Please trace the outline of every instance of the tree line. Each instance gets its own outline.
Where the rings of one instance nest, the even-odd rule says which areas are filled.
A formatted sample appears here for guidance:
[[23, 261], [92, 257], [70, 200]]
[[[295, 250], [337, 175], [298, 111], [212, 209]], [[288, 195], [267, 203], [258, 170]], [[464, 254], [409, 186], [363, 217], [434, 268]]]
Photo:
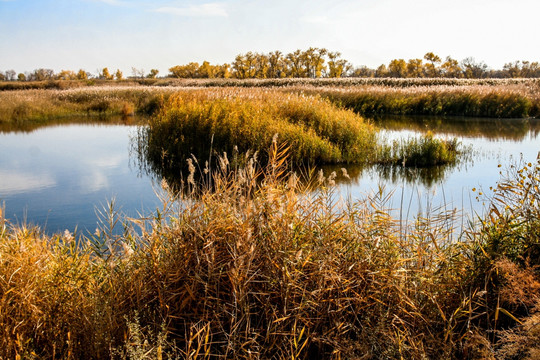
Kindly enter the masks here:
[[[311, 48], [304, 50], [298, 50], [285, 54], [280, 51], [265, 53], [249, 52], [237, 55], [232, 63], [219, 64], [213, 65], [207, 61], [190, 63], [171, 67], [167, 76], [173, 78], [226, 78], [247, 79], [286, 78], [332, 78], [349, 77], [382, 78], [390, 77], [397, 78], [466, 78], [470, 79], [493, 78], [540, 78], [540, 62], [518, 61], [507, 63], [500, 69], [490, 69], [487, 64], [469, 57], [459, 61], [448, 56], [444, 60], [432, 52], [425, 53], [424, 58], [406, 59], [394, 59], [375, 68], [365, 66], [353, 67], [351, 63], [341, 57], [341, 53], [330, 51], [324, 48]], [[57, 73], [50, 69], [37, 69], [31, 72], [17, 74], [14, 70], [0, 71], [0, 81], [84, 80], [91, 79], [116, 80], [126, 79], [119, 69], [112, 72], [106, 67], [93, 74], [81, 69], [77, 72], [69, 70], [63, 70]], [[143, 69], [132, 68], [130, 79], [157, 78], [159, 71], [155, 68], [146, 73]]]
[[[13, 70], [8, 70], [4, 72], [0, 72], [0, 81], [35, 81], [58, 80], [86, 80], [91, 79], [114, 80], [122, 80], [126, 79], [122, 71], [118, 69], [112, 72], [106, 67], [96, 71], [95, 75], [82, 69], [77, 72], [70, 70], [61, 70], [60, 72], [56, 73], [51, 69], [42, 68], [36, 69], [31, 72], [21, 73], [17, 73]], [[159, 72], [157, 69], [152, 69], [147, 75], [143, 69], [132, 68], [132, 75], [127, 78], [133, 79], [152, 78], [156, 78]]]

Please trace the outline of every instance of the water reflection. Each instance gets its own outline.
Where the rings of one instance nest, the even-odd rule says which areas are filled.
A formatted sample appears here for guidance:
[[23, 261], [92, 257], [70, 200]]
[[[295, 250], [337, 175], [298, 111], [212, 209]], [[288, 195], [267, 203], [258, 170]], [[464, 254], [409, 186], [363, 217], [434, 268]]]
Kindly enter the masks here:
[[[167, 170], [167, 164], [148, 162], [143, 154], [133, 150], [138, 138], [137, 126], [127, 125], [120, 119], [90, 123], [89, 118], [78, 118], [68, 125], [62, 120], [48, 127], [21, 126], [14, 128], [0, 127], [0, 205], [5, 201], [6, 215], [15, 222], [25, 219], [46, 228], [49, 233], [66, 230], [95, 230], [97, 220], [94, 209], [114, 197], [122, 211], [134, 217], [154, 210], [160, 204], [154, 193], [154, 183], [164, 178], [171, 184], [182, 182], [179, 170]], [[325, 174], [337, 173], [338, 192], [355, 199], [362, 198], [382, 184], [391, 192], [398, 194], [397, 208], [401, 199], [407, 199], [411, 214], [417, 214], [416, 210], [428, 208], [425, 199], [437, 204], [471, 213], [481, 210], [482, 204], [470, 190], [493, 187], [499, 178], [499, 163], [505, 166], [521, 156], [528, 162], [534, 162], [540, 148], [540, 120], [464, 119], [392, 118], [378, 121], [392, 137], [411, 136], [429, 130], [440, 136], [457, 136], [465, 146], [474, 146], [474, 159], [463, 162], [454, 167], [449, 166], [418, 169], [373, 166], [332, 166], [323, 168]], [[346, 167], [350, 179], [342, 175], [341, 167]], [[301, 174], [309, 174], [309, 170], [302, 170]]]
[[501, 140], [518, 141], [524, 140], [527, 136], [536, 138], [540, 132], [540, 119], [504, 119], [482, 118], [454, 117], [436, 117], [414, 116], [383, 116], [372, 119], [377, 126], [387, 130], [400, 131], [405, 129], [423, 133], [430, 131], [437, 134], [469, 138], [482, 138], [497, 141]]
[[137, 172], [130, 168], [129, 153], [129, 138], [137, 126], [127, 126], [122, 119], [92, 122], [87, 118], [80, 118], [69, 124], [57, 124], [47, 127], [18, 128], [14, 131], [0, 133], [0, 204], [5, 203], [5, 214], [13, 222], [28, 222], [40, 226], [50, 233], [66, 230], [74, 231], [77, 227], [80, 231], [87, 230], [93, 232], [97, 224], [95, 209], [115, 197], [119, 206], [130, 216], [137, 216], [139, 212], [149, 209], [154, 210], [159, 203], [154, 195], [151, 181], [147, 178], [137, 176]]
[[128, 126], [144, 124], [147, 118], [139, 116], [67, 116], [69, 117], [64, 117], [39, 121], [24, 121], [18, 120], [7, 123], [0, 122], [0, 134], [19, 133], [30, 133], [39, 129], [58, 126], [77, 125], [86, 125], [90, 126], [103, 125], [124, 125]]

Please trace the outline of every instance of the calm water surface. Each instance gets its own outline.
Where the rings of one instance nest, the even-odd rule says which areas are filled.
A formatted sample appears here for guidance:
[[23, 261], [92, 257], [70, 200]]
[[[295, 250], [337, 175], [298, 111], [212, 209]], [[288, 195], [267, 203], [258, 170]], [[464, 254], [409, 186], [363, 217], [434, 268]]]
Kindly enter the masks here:
[[[160, 205], [154, 190], [156, 181], [139, 169], [135, 155], [130, 153], [130, 142], [137, 132], [137, 127], [132, 125], [69, 124], [45, 127], [26, 132], [7, 130], [0, 132], [0, 204], [4, 202], [6, 217], [15, 223], [27, 223], [39, 225], [49, 233], [74, 230], [94, 232], [98, 222], [95, 210], [114, 198], [119, 209], [127, 215], [133, 217], [150, 213]], [[426, 170], [414, 170], [347, 167], [352, 180], [338, 178], [340, 194], [353, 198], [362, 198], [382, 188], [385, 194], [395, 194], [385, 203], [388, 207], [398, 209], [396, 215], [405, 218], [413, 218], [417, 213], [427, 214], [437, 209], [457, 209], [468, 214], [482, 211], [482, 201], [477, 201], [472, 188], [482, 189], [489, 194], [489, 186], [495, 186], [501, 170], [522, 156], [525, 161], [534, 161], [540, 149], [540, 122], [536, 120], [386, 118], [378, 122], [387, 138], [416, 136], [429, 130], [442, 137], [459, 137], [464, 145], [472, 147], [471, 156], [456, 167], [437, 168]], [[334, 169], [326, 168], [327, 173]]]
[[50, 233], [78, 228], [83, 231], [95, 231], [97, 223], [95, 209], [100, 208], [114, 198], [118, 208], [129, 216], [136, 216], [140, 213], [147, 213], [156, 208], [158, 201], [154, 193], [152, 183], [148, 177], [140, 176], [137, 168], [130, 160], [130, 137], [136, 133], [137, 126], [85, 124], [73, 124], [41, 128], [28, 133], [10, 132], [0, 134], [0, 202], [4, 202], [6, 215], [12, 222], [37, 224]]

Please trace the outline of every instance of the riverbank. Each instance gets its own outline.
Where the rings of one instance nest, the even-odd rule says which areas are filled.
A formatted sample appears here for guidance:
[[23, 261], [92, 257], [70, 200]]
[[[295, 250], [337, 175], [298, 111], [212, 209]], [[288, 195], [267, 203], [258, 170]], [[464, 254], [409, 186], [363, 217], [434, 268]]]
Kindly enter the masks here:
[[339, 107], [350, 109], [358, 114], [367, 116], [384, 115], [418, 115], [463, 116], [504, 118], [511, 117], [524, 118], [540, 116], [540, 86], [537, 80], [498, 80], [494, 79], [476, 80], [450, 79], [280, 79], [258, 80], [195, 80], [161, 79], [146, 83], [120, 82], [103, 83], [99, 86], [85, 86], [76, 82], [54, 89], [40, 89], [0, 91], [0, 123], [15, 122], [46, 122], [54, 118], [77, 115], [101, 116], [108, 115], [118, 115], [129, 116], [135, 113], [150, 115], [156, 112], [166, 99], [174, 92], [188, 92], [202, 87], [209, 90], [221, 88], [232, 93], [238, 89], [257, 91], [263, 88], [267, 91], [316, 95], [326, 98]]
[[[0, 306], [0, 323], [5, 332], [0, 341], [1, 357], [124, 357], [135, 358], [142, 354], [154, 357], [277, 358], [348, 358], [366, 356], [374, 358], [511, 358], [517, 355], [532, 359], [540, 350], [537, 330], [540, 281], [538, 272], [540, 217], [540, 162], [514, 168], [500, 181], [485, 219], [458, 235], [450, 225], [453, 213], [436, 214], [406, 228], [384, 208], [384, 199], [373, 197], [351, 203], [337, 201], [333, 195], [333, 173], [320, 178], [322, 188], [306, 197], [302, 183], [288, 172], [284, 150], [274, 145], [269, 152], [269, 165], [261, 169], [252, 161], [244, 168], [235, 169], [225, 163], [213, 179], [212, 191], [185, 192], [182, 204], [166, 198], [161, 213], [148, 220], [120, 219], [113, 206], [104, 212], [103, 227], [77, 244], [73, 233], [47, 237], [36, 228], [13, 226], [0, 217]], [[119, 221], [126, 224], [124, 235], [114, 235], [109, 227]]]

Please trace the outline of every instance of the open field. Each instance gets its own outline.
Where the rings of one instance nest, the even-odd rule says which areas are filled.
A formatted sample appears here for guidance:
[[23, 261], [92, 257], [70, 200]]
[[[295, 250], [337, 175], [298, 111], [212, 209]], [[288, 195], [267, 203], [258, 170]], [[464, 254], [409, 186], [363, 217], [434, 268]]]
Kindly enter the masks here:
[[[186, 182], [187, 191], [179, 204], [165, 197], [162, 211], [151, 220], [122, 219], [112, 206], [102, 212], [103, 225], [95, 234], [76, 243], [74, 234], [66, 233], [49, 238], [35, 228], [11, 225], [0, 216], [0, 322], [3, 333], [0, 339], [0, 356], [7, 358], [263, 358], [408, 358], [535, 359], [540, 352], [538, 330], [540, 277], [538, 273], [540, 222], [540, 162], [509, 169], [509, 174], [501, 180], [486, 217], [463, 233], [456, 233], [450, 225], [455, 214], [442, 212], [406, 228], [389, 214], [383, 198], [377, 197], [351, 203], [336, 200], [333, 191], [333, 173], [319, 179], [323, 187], [308, 197], [294, 175], [287, 172], [287, 159], [276, 143], [270, 148], [268, 165], [261, 169], [255, 161], [235, 170], [223, 161], [212, 179], [214, 192], [199, 188], [195, 198], [189, 195], [194, 183]], [[123, 220], [126, 227], [123, 235], [113, 235], [110, 228]]]

